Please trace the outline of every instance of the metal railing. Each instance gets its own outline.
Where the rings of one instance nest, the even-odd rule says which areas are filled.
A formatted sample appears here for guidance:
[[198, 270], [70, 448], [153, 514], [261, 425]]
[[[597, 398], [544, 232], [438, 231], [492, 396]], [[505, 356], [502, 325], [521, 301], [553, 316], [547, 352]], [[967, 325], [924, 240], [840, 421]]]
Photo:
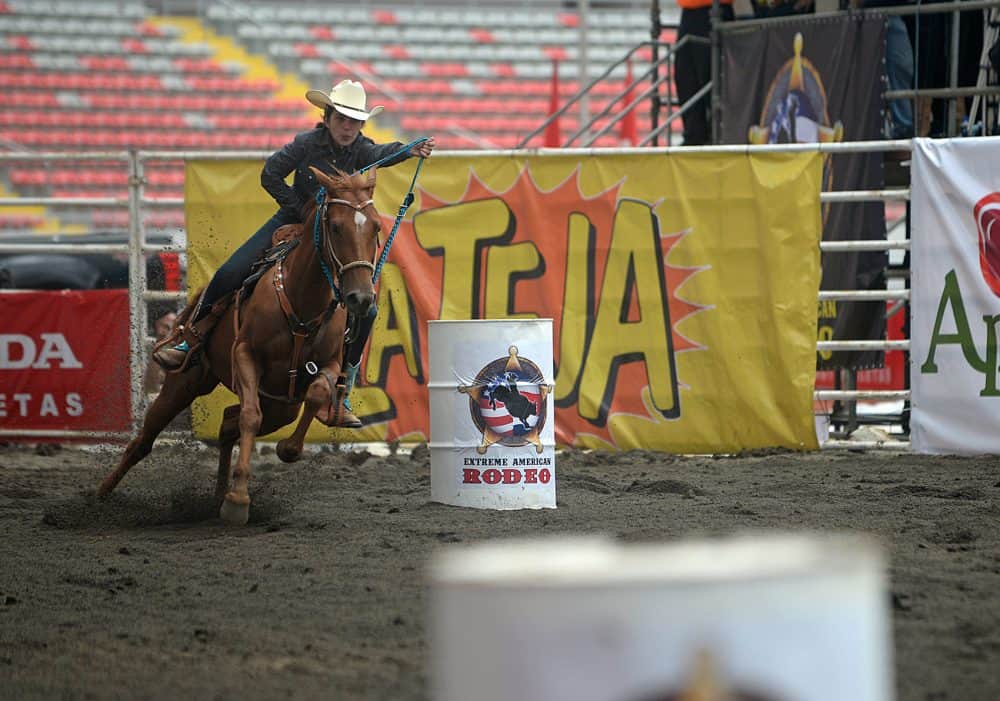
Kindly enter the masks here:
[[[958, 48], [959, 17], [961, 13], [980, 10], [992, 11], [991, 16], [1000, 16], [1000, 0], [961, 0], [949, 2], [912, 4], [809, 14], [796, 14], [774, 18], [744, 19], [725, 22], [719, 20], [719, 13], [714, 14], [711, 37], [712, 49], [712, 65], [711, 76], [712, 96], [711, 107], [713, 135], [717, 135], [721, 116], [721, 102], [718, 91], [722, 48], [724, 35], [759, 29], [763, 27], [807, 21], [819, 21], [845, 17], [871, 16], [916, 16], [936, 14], [952, 14], [950, 52], [947, 57], [949, 70], [949, 86], [942, 88], [916, 88], [909, 90], [887, 90], [882, 95], [887, 100], [912, 98], [913, 102], [914, 128], [917, 127], [918, 98], [949, 98], [949, 111], [947, 122], [949, 136], [957, 136], [955, 114], [955, 99], [968, 96], [985, 97], [1000, 95], [1000, 87], [984, 85], [958, 87]], [[919, 82], [919, 54], [921, 50], [940, 51], [942, 47], [920, 47], [918, 43], [914, 48], [914, 84]], [[983, 119], [984, 128], [989, 128], [991, 120]], [[714, 0], [712, 10], [717, 10], [719, 2]]]
[[[625, 95], [652, 77], [649, 87], [612, 118], [610, 122], [598, 133], [592, 135], [582, 146], [588, 147], [642, 101], [654, 94], [659, 95], [659, 86], [665, 83], [669, 86], [673, 78], [672, 64], [674, 52], [683, 45], [684, 39], [675, 47], [667, 42], [649, 40], [640, 43], [628, 50], [624, 56], [611, 64], [599, 75], [591, 80], [557, 110], [550, 115], [537, 127], [520, 140], [516, 148], [523, 149], [536, 136], [542, 133], [552, 123], [589, 95], [595, 86], [606, 81], [615, 70], [632, 60], [635, 54], [644, 48], [650, 48], [657, 52], [661, 49], [665, 50], [664, 56], [655, 58], [644, 71], [627, 86], [608, 100], [605, 108], [595, 116], [584, 122], [572, 136], [560, 146], [569, 147], [579, 138], [590, 131], [593, 125], [611, 111]], [[667, 67], [667, 73], [661, 78], [658, 74], [661, 67]], [[695, 37], [686, 37], [695, 42], [707, 42], [707, 40]]]

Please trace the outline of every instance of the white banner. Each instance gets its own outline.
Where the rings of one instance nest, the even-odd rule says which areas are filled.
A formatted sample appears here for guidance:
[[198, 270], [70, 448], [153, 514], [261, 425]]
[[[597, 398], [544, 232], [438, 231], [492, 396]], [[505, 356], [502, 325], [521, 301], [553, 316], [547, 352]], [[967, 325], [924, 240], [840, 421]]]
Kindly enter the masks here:
[[911, 202], [911, 376], [912, 398], [911, 439], [916, 452], [967, 454], [1000, 453], [1000, 390], [998, 384], [997, 325], [1000, 320], [1000, 167], [1000, 137], [940, 140], [916, 139], [913, 148]]

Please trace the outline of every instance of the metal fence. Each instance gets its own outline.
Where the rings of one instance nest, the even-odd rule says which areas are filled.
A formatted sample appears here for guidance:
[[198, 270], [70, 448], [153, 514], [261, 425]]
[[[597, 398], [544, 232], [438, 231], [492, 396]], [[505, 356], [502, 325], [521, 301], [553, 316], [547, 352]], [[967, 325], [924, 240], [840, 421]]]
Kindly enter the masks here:
[[[148, 290], [144, 255], [175, 249], [149, 244], [146, 239], [145, 215], [153, 208], [182, 208], [183, 198], [150, 198], [145, 195], [145, 165], [151, 162], [201, 160], [264, 160], [271, 153], [254, 151], [201, 152], [135, 150], [115, 152], [0, 152], [0, 164], [19, 161], [43, 164], [52, 161], [101, 161], [119, 163], [128, 170], [128, 194], [126, 198], [82, 198], [24, 197], [0, 198], [0, 206], [42, 205], [47, 207], [126, 208], [128, 212], [128, 243], [116, 245], [60, 244], [59, 251], [69, 253], [119, 253], [129, 255], [129, 279], [131, 402], [132, 430], [136, 430], [148, 402], [143, 385], [149, 349], [147, 302], [186, 299], [186, 293]], [[726, 153], [741, 154], [818, 152], [825, 154], [911, 150], [910, 140], [804, 144], [598, 149], [583, 148], [477, 151], [475, 155], [520, 157], [547, 153], [583, 157], [612, 154]], [[876, 201], [909, 201], [909, 188], [873, 190], [827, 191], [820, 194], [821, 203]], [[819, 291], [818, 301], [909, 301], [909, 289]], [[847, 389], [815, 391], [815, 400], [846, 402], [876, 400], [909, 401], [910, 391], [867, 391]], [[909, 240], [880, 240], [821, 242], [822, 256], [848, 251], [909, 250]], [[909, 339], [900, 341], [878, 340], [845, 340], [817, 342], [817, 351], [900, 350], [909, 353]], [[0, 436], [86, 438], [96, 440], [120, 440], [129, 436], [99, 432], [7, 431], [0, 429]], [[874, 441], [850, 441], [830, 440], [823, 447], [879, 448], [906, 449], [910, 444], [904, 440]], [[0, 253], [52, 253], [50, 244], [0, 244]], [[435, 153], [435, 160], [470, 156], [468, 151], [442, 152]]]
[[[725, 35], [755, 30], [764, 27], [829, 19], [869, 15], [884, 16], [915, 16], [918, 21], [921, 15], [951, 14], [952, 19], [948, 53], [944, 53], [945, 47], [914, 47], [915, 68], [919, 68], [918, 52], [929, 51], [940, 52], [942, 60], [948, 63], [949, 86], [940, 88], [916, 88], [905, 90], [887, 90], [882, 94], [886, 100], [909, 99], [913, 101], [914, 128], [917, 128], [918, 98], [946, 98], [950, 100], [947, 120], [948, 136], [957, 136], [955, 120], [955, 98], [975, 96], [973, 116], [978, 108], [978, 102], [982, 97], [995, 101], [1000, 94], [1000, 86], [986, 84], [984, 74], [990, 70], [986, 54], [990, 47], [985, 45], [980, 61], [980, 79], [976, 86], [959, 87], [958, 83], [959, 71], [959, 14], [975, 11], [984, 11], [987, 30], [1000, 18], [1000, 0], [958, 0], [950, 2], [922, 3], [892, 6], [882, 6], [866, 9], [859, 8], [834, 12], [805, 13], [772, 18], [746, 19], [726, 22], [722, 21], [719, 0], [714, 0], [712, 10], [711, 54], [712, 59], [710, 84], [713, 134], [718, 135], [718, 126], [721, 120], [720, 75], [722, 64], [722, 52]], [[987, 113], [983, 119], [985, 134], [989, 134], [996, 117], [995, 111], [991, 118]], [[996, 41], [997, 35], [995, 27], [990, 35]], [[915, 83], [920, 77], [915, 73]]]

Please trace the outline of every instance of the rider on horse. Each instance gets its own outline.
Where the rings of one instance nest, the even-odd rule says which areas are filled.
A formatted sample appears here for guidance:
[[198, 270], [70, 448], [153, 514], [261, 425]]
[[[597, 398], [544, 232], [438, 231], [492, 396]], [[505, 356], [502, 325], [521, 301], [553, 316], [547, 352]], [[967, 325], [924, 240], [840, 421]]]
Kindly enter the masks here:
[[[153, 353], [153, 359], [168, 371], [184, 367], [188, 354], [199, 348], [228, 304], [229, 297], [251, 273], [251, 266], [271, 244], [274, 233], [280, 226], [304, 222], [320, 184], [310, 170], [310, 165], [329, 174], [335, 168], [347, 173], [353, 173], [401, 150], [405, 145], [397, 142], [379, 145], [360, 133], [365, 121], [383, 110], [382, 106], [366, 109], [366, 91], [358, 81], [342, 80], [327, 93], [313, 89], [306, 93], [306, 100], [324, 110], [323, 121], [310, 130], [298, 134], [293, 140], [267, 159], [261, 175], [262, 186], [279, 203], [280, 209], [219, 268], [206, 288], [190, 323], [175, 331], [181, 342], [162, 346]], [[358, 331], [345, 352], [346, 396], [355, 383], [363, 351], [374, 320], [375, 310], [373, 305], [371, 316], [360, 321]], [[410, 148], [409, 152], [386, 162], [385, 166], [394, 165], [413, 156], [428, 157], [434, 148], [434, 139], [430, 138]], [[284, 180], [291, 172], [295, 173], [293, 186], [289, 187]]]

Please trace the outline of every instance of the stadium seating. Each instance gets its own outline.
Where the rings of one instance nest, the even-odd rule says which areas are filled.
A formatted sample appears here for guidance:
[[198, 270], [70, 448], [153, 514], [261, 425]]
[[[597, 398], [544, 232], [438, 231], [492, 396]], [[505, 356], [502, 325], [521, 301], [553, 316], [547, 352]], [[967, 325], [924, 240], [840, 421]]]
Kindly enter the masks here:
[[[268, 53], [281, 67], [302, 74], [310, 84], [324, 85], [334, 76], [351, 75], [369, 84], [378, 102], [389, 106], [406, 134], [433, 131], [440, 145], [449, 148], [516, 145], [548, 116], [553, 60], [559, 60], [560, 94], [563, 101], [578, 90], [580, 84], [578, 68], [579, 16], [554, 5], [485, 10], [477, 7], [399, 7], [337, 6], [335, 11], [313, 5], [271, 2], [235, 7], [225, 3], [210, 4], [206, 15], [216, 30], [234, 36], [254, 51]], [[588, 34], [588, 81], [599, 76], [605, 69], [650, 35], [648, 13], [631, 10], [592, 9], [589, 22], [596, 29]], [[619, 66], [607, 81], [598, 85], [590, 101], [591, 115], [604, 108], [608, 97], [621, 93], [626, 70]], [[520, 110], [498, 109], [494, 96], [502, 98], [532, 96], [537, 99], [522, 104]], [[634, 67], [636, 76], [648, 67], [649, 53], [641, 52]], [[561, 126], [575, 131], [577, 108], [573, 108]], [[620, 145], [620, 138], [609, 132], [596, 145]], [[449, 108], [455, 97], [467, 98], [460, 113]], [[646, 112], [637, 114], [641, 129], [650, 123]], [[495, 119], [516, 112], [516, 120]], [[541, 134], [528, 144], [542, 146]], [[668, 12], [663, 21], [677, 18]], [[661, 38], [672, 39], [672, 29]]]
[[[273, 150], [315, 122], [316, 111], [302, 99], [303, 86], [325, 88], [343, 76], [364, 80], [373, 101], [390, 107], [368, 130], [390, 127], [402, 138], [434, 133], [441, 148], [513, 147], [540, 124], [549, 113], [553, 60], [557, 59], [562, 101], [578, 90], [577, 50], [579, 17], [556, 6], [484, 9], [472, 7], [264, 2], [249, 3], [205, 2], [202, 18], [160, 18], [142, 0], [0, 0], [0, 142], [5, 148], [43, 151], [190, 150]], [[125, 197], [128, 185], [120, 164], [70, 164], [58, 162], [41, 167], [19, 162], [0, 170], [0, 183], [25, 196]], [[593, 9], [588, 47], [590, 80], [648, 36], [647, 12]], [[182, 162], [148, 166], [145, 194], [150, 197], [180, 198], [183, 185]], [[606, 107], [623, 88], [624, 73], [621, 67], [589, 97], [590, 115]], [[82, 208], [68, 219], [104, 226], [127, 222], [125, 211]], [[0, 216], [0, 228], [51, 225], [52, 217]], [[560, 120], [566, 136], [579, 127], [576, 107]], [[182, 226], [177, 213], [156, 212], [155, 225]], [[617, 129], [601, 138], [596, 145], [620, 145]], [[277, 77], [283, 69], [301, 78], [293, 88]], [[634, 67], [637, 75], [645, 68], [648, 55], [641, 54]], [[240, 51], [219, 48], [223, 40], [231, 41]], [[648, 114], [639, 113], [640, 126], [648, 122]], [[543, 145], [539, 135], [529, 145]], [[196, 30], [185, 32], [185, 20]]]
[[[256, 75], [240, 62], [220, 59], [210, 42], [192, 40], [168, 23], [158, 22], [144, 3], [137, 0], [65, 2], [9, 0], [0, 2], [0, 88], [6, 97], [0, 109], [0, 140], [6, 148], [39, 151], [111, 151], [127, 149], [181, 150], [273, 150], [313, 123], [315, 110], [301, 100], [282, 96], [278, 80]], [[108, 162], [83, 165], [61, 161], [40, 165], [36, 162], [13, 163], [0, 174], [15, 194], [31, 196], [126, 198], [128, 178], [121, 164]], [[146, 197], [179, 199], [183, 193], [183, 163], [160, 164], [147, 165]], [[94, 227], [127, 226], [126, 210], [83, 208], [57, 211], [69, 222], [84, 221]], [[23, 215], [0, 217], [0, 229], [51, 226], [52, 218]], [[147, 226], [183, 226], [182, 212], [156, 209], [146, 217]]]

